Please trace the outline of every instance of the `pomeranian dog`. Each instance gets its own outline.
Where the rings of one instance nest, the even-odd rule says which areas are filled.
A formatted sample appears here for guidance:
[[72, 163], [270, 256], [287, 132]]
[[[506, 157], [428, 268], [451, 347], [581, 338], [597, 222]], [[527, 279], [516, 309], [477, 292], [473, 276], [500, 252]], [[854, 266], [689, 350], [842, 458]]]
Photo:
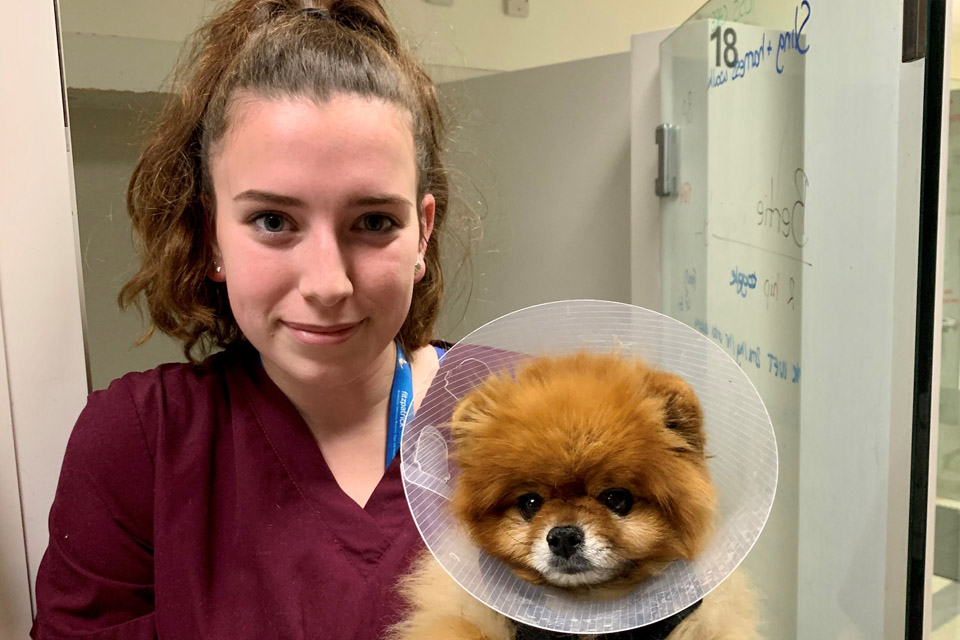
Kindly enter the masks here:
[[[494, 375], [465, 396], [453, 411], [451, 427], [459, 470], [451, 505], [455, 516], [478, 547], [505, 563], [518, 578], [589, 598], [621, 596], [677, 559], [693, 559], [711, 536], [716, 498], [706, 463], [703, 417], [698, 399], [686, 381], [629, 357], [581, 352], [570, 356], [533, 358], [511, 374]], [[392, 629], [392, 637], [405, 640], [513, 640], [534, 635], [526, 628], [482, 604], [458, 585], [427, 551], [399, 586], [409, 608], [407, 618]], [[685, 640], [754, 640], [756, 635], [752, 592], [737, 572], [704, 598], [697, 608], [664, 631], [661, 624], [657, 633], [647, 627], [603, 637]]]

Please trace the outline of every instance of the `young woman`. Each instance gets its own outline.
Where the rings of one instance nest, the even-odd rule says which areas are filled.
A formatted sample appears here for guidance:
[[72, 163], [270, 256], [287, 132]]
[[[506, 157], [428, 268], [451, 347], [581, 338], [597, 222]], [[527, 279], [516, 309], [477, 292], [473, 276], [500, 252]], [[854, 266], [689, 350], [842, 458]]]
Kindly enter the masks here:
[[[443, 288], [437, 239], [447, 211], [447, 177], [440, 159], [442, 129], [433, 85], [403, 48], [377, 0], [335, 0], [331, 2], [240, 0], [205, 24], [177, 77], [176, 89], [138, 163], [128, 193], [129, 211], [141, 243], [142, 267], [119, 296], [123, 304], [144, 300], [154, 327], [182, 341], [190, 361], [124, 377], [91, 396], [71, 435], [50, 520], [50, 543], [39, 570], [34, 638], [40, 639], [375, 638], [400, 616], [392, 585], [422, 544], [405, 502], [396, 454], [403, 414], [426, 390], [438, 364], [438, 350], [430, 344]], [[223, 349], [200, 363], [195, 355], [209, 346]]]

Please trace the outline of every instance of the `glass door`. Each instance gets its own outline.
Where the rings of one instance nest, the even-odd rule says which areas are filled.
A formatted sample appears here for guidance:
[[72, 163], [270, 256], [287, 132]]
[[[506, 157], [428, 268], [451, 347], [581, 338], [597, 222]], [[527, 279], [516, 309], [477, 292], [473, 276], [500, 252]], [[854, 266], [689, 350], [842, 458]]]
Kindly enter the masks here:
[[743, 566], [760, 595], [764, 638], [904, 638], [906, 625], [908, 523], [914, 395], [921, 154], [925, 60], [904, 61], [904, 8], [903, 1], [711, 0], [661, 44], [661, 111], [665, 157], [677, 160], [662, 167], [662, 309], [716, 341], [747, 373], [767, 405], [777, 436], [780, 462], [778, 493], [767, 527]]

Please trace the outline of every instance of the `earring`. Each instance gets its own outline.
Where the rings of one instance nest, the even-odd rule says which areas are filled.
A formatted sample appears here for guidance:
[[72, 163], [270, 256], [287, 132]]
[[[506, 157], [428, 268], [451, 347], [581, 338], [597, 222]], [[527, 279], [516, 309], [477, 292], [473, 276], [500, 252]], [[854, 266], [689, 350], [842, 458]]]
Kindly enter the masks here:
[[418, 274], [422, 267], [423, 266], [419, 260], [415, 263], [414, 270], [415, 275]]
[[217, 264], [215, 268], [216, 273], [220, 273], [222, 269], [221, 265]]

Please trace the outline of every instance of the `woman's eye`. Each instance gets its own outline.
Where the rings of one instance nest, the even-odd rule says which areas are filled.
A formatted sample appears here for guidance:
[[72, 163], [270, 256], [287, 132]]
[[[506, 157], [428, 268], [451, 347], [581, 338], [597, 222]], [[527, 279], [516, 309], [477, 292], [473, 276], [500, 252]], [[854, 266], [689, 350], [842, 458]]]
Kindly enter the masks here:
[[622, 516], [627, 514], [632, 508], [634, 502], [634, 498], [629, 490], [621, 488], [615, 488], [603, 491], [598, 497], [598, 501], [605, 505], [605, 506], [616, 514]]
[[258, 216], [254, 219], [255, 224], [261, 229], [269, 233], [278, 233], [284, 231], [287, 226], [287, 221], [282, 215], [271, 213], [266, 213]]
[[394, 220], [388, 216], [381, 214], [370, 214], [362, 218], [359, 223], [361, 230], [375, 232], [383, 232], [388, 231], [397, 226]]
[[543, 504], [543, 498], [539, 495], [535, 493], [528, 493], [518, 497], [517, 506], [520, 513], [526, 520], [531, 520], [538, 511], [539, 511]]

